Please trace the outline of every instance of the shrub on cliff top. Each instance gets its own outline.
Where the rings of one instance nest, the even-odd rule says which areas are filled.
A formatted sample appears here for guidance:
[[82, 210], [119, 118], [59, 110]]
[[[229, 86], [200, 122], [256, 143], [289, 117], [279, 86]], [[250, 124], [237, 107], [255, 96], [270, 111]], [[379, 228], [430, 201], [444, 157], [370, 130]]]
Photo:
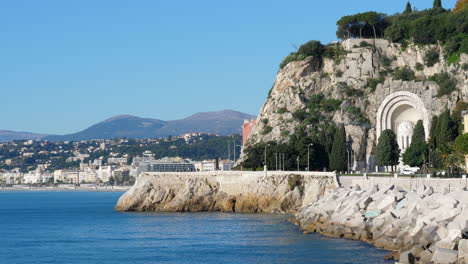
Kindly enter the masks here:
[[296, 52], [292, 52], [287, 56], [286, 56], [280, 64], [280, 68], [282, 69], [289, 63], [293, 61], [297, 61], [304, 60], [307, 56], [303, 54], [300, 54]]
[[323, 54], [325, 50], [325, 46], [321, 44], [321, 41], [311, 40], [300, 46], [298, 50], [298, 53], [307, 56], [321, 57]]
[[320, 43], [322, 42], [313, 40], [308, 42], [307, 42], [299, 47], [298, 51], [290, 53], [287, 57], [284, 58], [280, 65], [281, 70], [282, 69], [289, 63], [293, 61], [298, 61], [303, 60], [308, 57], [311, 56], [322, 59], [321, 58], [325, 51], [325, 46]]

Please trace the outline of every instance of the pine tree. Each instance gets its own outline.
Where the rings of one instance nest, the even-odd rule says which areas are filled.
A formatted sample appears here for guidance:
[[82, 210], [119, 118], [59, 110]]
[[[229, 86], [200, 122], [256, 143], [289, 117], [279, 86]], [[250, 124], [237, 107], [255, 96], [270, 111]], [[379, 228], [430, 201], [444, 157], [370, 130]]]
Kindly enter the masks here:
[[399, 162], [400, 150], [397, 142], [395, 133], [392, 130], [388, 129], [381, 132], [377, 147], [377, 164], [380, 166], [392, 166], [392, 172], [393, 170], [393, 166], [397, 165]]
[[412, 7], [410, 2], [408, 1], [406, 5], [406, 7], [404, 13], [404, 14], [408, 14], [412, 13]]
[[329, 161], [330, 163], [330, 169], [336, 171], [346, 171], [347, 169], [347, 161], [348, 163], [347, 157], [346, 136], [346, 132], [344, 126], [342, 125], [336, 130], [334, 138], [333, 143], [332, 149]]
[[440, 0], [434, 0], [433, 4], [433, 8], [435, 9], [438, 8], [442, 8], [442, 1]]
[[416, 125], [414, 129], [414, 134], [413, 134], [410, 147], [403, 153], [402, 157], [405, 164], [410, 166], [415, 167], [415, 166], [420, 167], [428, 161], [429, 149], [428, 145], [425, 140], [425, 133], [423, 124], [421, 120], [419, 120]]
[[454, 131], [454, 124], [451, 118], [449, 110], [446, 110], [439, 116], [437, 124], [436, 135], [436, 147], [440, 149], [445, 153], [450, 152], [447, 144], [454, 140], [455, 136]]
[[429, 143], [432, 149], [435, 149], [437, 145], [436, 139], [438, 135], [438, 116], [433, 116], [431, 123], [430, 136]]

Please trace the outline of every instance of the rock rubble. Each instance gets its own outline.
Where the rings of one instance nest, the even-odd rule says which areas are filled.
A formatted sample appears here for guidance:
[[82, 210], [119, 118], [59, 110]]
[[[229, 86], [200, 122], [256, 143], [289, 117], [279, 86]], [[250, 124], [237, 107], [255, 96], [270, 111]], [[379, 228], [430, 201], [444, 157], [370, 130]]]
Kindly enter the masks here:
[[435, 193], [431, 187], [419, 186], [416, 190], [406, 191], [399, 187], [392, 186], [383, 188], [374, 187], [364, 190], [357, 185], [352, 188], [339, 188], [327, 194], [316, 202], [304, 206], [295, 216], [294, 222], [299, 224], [304, 232], [317, 232], [329, 236], [361, 240], [392, 252], [386, 257], [396, 259], [401, 263], [468, 263], [468, 191], [461, 188], [451, 192], [447, 190], [443, 193]]

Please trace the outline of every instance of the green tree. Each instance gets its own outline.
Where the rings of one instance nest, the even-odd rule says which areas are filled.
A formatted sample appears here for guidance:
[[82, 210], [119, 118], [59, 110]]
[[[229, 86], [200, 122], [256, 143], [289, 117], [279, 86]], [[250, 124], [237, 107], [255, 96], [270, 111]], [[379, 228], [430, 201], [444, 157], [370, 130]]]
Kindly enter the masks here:
[[411, 144], [409, 148], [403, 153], [402, 157], [405, 164], [410, 166], [415, 167], [415, 166], [420, 167], [427, 162], [429, 155], [429, 149], [428, 145], [425, 140], [425, 133], [423, 124], [420, 119], [415, 126], [414, 133], [411, 140]]
[[442, 1], [440, 0], [434, 0], [433, 4], [433, 8], [435, 9], [438, 8], [442, 8]]
[[410, 2], [408, 1], [406, 5], [405, 11], [402, 13], [407, 14], [413, 13], [412, 12], [412, 7]]
[[458, 152], [459, 151], [465, 155], [468, 155], [468, 133], [465, 133], [465, 134], [458, 136], [455, 141], [455, 148]]
[[437, 124], [436, 133], [435, 144], [436, 142], [436, 147], [440, 149], [446, 154], [451, 151], [449, 151], [449, 149], [448, 144], [453, 141], [455, 137], [454, 134], [455, 125], [451, 118], [450, 113], [448, 109], [445, 111], [439, 116]]
[[397, 142], [395, 133], [392, 130], [388, 129], [381, 132], [377, 147], [377, 164], [380, 166], [391, 166], [393, 172], [393, 166], [397, 165], [399, 162], [400, 150]]
[[341, 125], [336, 131], [334, 137], [333, 144], [329, 161], [330, 165], [329, 166], [331, 170], [336, 171], [346, 171], [347, 169], [347, 156], [346, 137], [346, 133], [345, 129], [343, 125]]

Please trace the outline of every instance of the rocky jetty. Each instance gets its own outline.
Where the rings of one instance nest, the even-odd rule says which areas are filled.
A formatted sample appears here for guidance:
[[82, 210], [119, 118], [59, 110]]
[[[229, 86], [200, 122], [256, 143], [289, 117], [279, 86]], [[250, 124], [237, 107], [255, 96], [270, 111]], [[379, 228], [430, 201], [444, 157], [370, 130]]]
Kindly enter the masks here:
[[336, 186], [336, 175], [332, 173], [297, 173], [291, 172], [285, 173], [273, 172], [266, 176], [264, 172], [250, 172], [246, 173], [238, 172], [204, 172], [202, 173], [146, 173], [139, 176], [134, 186], [121, 197], [115, 207], [116, 211], [159, 211], [182, 212], [213, 211], [249, 213], [253, 212], [274, 213], [296, 213], [303, 204], [315, 201]]
[[399, 187], [389, 186], [380, 188], [376, 186], [363, 190], [357, 185], [352, 188], [338, 188], [313, 203], [306, 205], [296, 214], [295, 223], [299, 224], [304, 232], [317, 232], [328, 236], [341, 237], [364, 241], [393, 252], [387, 257], [397, 259], [401, 263], [468, 263], [468, 191], [462, 188], [451, 192], [448, 189], [441, 193], [434, 192], [433, 188], [422, 185], [414, 190], [406, 191]]

